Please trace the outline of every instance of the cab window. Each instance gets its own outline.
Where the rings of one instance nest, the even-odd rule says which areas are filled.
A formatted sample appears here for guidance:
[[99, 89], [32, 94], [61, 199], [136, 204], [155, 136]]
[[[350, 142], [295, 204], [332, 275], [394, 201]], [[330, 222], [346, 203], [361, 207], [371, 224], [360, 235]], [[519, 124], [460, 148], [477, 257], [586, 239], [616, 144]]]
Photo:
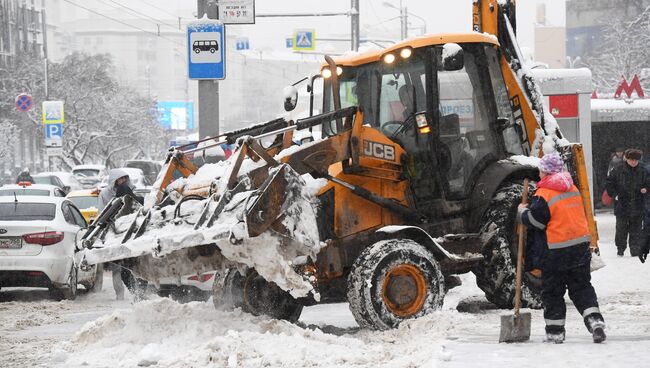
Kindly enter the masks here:
[[494, 159], [498, 148], [493, 131], [493, 125], [497, 117], [490, 81], [483, 76], [489, 75], [486, 58], [484, 56], [484, 48], [478, 44], [463, 44], [463, 64], [460, 70], [445, 70], [442, 66], [442, 59], [438, 63], [438, 80], [440, 119], [439, 125], [440, 137], [440, 149], [443, 154], [445, 162], [443, 166], [445, 170], [448, 196], [452, 198], [463, 198], [468, 187], [468, 183], [473, 173], [481, 166]]

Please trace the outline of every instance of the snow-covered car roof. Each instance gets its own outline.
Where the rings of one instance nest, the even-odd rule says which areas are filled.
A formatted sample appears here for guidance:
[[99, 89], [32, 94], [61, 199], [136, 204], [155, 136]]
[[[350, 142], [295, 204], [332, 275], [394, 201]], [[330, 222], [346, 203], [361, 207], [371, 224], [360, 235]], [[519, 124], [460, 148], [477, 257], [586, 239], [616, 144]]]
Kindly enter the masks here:
[[66, 198], [77, 197], [82, 197], [89, 196], [96, 197], [99, 195], [99, 191], [95, 189], [84, 189], [80, 190], [77, 190], [71, 191], [67, 194]]
[[64, 177], [74, 177], [74, 174], [70, 173], [72, 172], [56, 171], [48, 171], [46, 172], [42, 172], [32, 176], [56, 176], [61, 178]]
[[15, 184], [9, 184], [1, 186], [0, 187], [0, 191], [10, 189], [34, 189], [47, 190], [51, 192], [56, 189], [60, 189], [60, 188], [54, 185], [48, 184], [38, 184], [24, 185], [26, 186]]
[[144, 174], [143, 170], [139, 168], [123, 167], [117, 169], [122, 170], [125, 172], [132, 178], [138, 176], [138, 177], [143, 176], [144, 176]]
[[72, 168], [72, 171], [79, 170], [87, 169], [102, 170], [106, 170], [106, 166], [105, 165], [95, 164], [84, 164], [82, 165], [77, 165]]

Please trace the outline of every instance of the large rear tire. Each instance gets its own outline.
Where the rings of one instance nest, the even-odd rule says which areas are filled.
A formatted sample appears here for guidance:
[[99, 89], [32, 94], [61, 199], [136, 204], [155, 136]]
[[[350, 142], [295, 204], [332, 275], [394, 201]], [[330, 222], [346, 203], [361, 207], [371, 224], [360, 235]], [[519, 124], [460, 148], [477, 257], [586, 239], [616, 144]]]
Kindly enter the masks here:
[[230, 309], [239, 307], [246, 312], [256, 315], [265, 315], [277, 319], [283, 319], [293, 323], [298, 321], [303, 308], [289, 293], [281, 289], [274, 283], [267, 281], [254, 270], [250, 269], [246, 272], [246, 276], [242, 276], [237, 269], [229, 269], [222, 282], [215, 281], [213, 288], [213, 302], [216, 308], [223, 308]]
[[[472, 271], [476, 274], [477, 284], [485, 293], [487, 299], [499, 307], [508, 309], [514, 307], [516, 261], [517, 251], [516, 212], [523, 194], [523, 185], [519, 183], [509, 183], [497, 191], [494, 196], [492, 202], [483, 216], [482, 223], [485, 229], [492, 223], [496, 225], [496, 233], [483, 248], [484, 260]], [[522, 284], [522, 307], [533, 308], [541, 308], [541, 296], [540, 291], [529, 286], [524, 276]], [[531, 184], [529, 193], [532, 193], [534, 189]]]
[[379, 330], [385, 330], [397, 327], [402, 321], [423, 316], [442, 307], [445, 293], [444, 278], [438, 263], [430, 251], [411, 239], [391, 239], [378, 242], [367, 248], [361, 253], [354, 263], [348, 279], [348, 289], [347, 296], [353, 316], [361, 327]]

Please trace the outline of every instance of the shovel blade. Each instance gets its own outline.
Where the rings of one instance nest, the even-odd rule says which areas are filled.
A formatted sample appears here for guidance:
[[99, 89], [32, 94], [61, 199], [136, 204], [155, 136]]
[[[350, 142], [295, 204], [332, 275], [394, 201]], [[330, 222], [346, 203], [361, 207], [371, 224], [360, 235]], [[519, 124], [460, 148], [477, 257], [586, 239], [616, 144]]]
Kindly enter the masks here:
[[519, 316], [513, 315], [501, 315], [501, 326], [499, 342], [505, 342], [509, 343], [514, 342], [522, 342], [530, 340], [531, 324], [531, 313], [520, 313]]

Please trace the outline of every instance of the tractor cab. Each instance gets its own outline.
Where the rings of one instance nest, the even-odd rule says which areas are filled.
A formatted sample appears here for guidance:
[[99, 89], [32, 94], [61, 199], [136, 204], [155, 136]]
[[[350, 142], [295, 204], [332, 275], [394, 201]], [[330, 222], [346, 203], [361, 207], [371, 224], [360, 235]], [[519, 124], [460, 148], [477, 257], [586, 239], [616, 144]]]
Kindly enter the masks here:
[[[516, 120], [499, 64], [498, 46], [494, 38], [479, 34], [465, 35], [445, 35], [403, 42], [380, 52], [337, 60], [336, 79], [327, 65], [321, 71], [324, 83], [323, 112], [333, 111], [335, 104], [332, 86], [338, 82], [341, 108], [356, 105], [363, 109], [364, 125], [375, 128], [406, 151], [405, 172], [410, 179], [417, 206], [439, 198], [458, 200], [469, 198], [477, 175], [489, 164], [509, 156], [529, 153], [526, 132], [520, 120]], [[336, 125], [329, 124], [323, 127], [324, 136], [336, 134]]]

